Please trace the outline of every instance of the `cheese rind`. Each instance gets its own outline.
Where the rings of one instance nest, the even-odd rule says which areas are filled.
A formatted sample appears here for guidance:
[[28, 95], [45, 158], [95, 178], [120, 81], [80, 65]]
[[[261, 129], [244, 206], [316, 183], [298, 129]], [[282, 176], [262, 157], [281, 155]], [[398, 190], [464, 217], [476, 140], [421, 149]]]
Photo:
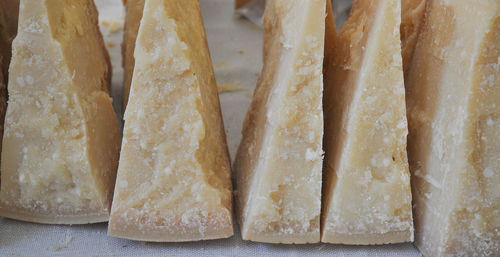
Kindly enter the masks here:
[[426, 4], [427, 0], [401, 0], [402, 10], [402, 19], [400, 28], [402, 52], [403, 63], [403, 67], [405, 78], [408, 72], [413, 56], [414, 51], [418, 38], [420, 31], [424, 21], [425, 16]]
[[3, 14], [5, 17], [7, 22], [6, 25], [7, 32], [11, 40], [14, 38], [17, 33], [19, 10], [19, 6], [20, 0], [0, 0], [0, 6], [2, 10]]
[[19, 0], [0, 0], [0, 67], [0, 72], [3, 72], [3, 77], [5, 81], [7, 81], [8, 75], [8, 69], [10, 61], [12, 48], [11, 50], [12, 41], [17, 33], [17, 24], [19, 9]]
[[107, 221], [108, 217], [119, 154], [120, 136], [117, 120], [107, 90], [111, 71], [97, 22], [97, 11], [92, 1], [62, 1], [56, 0], [34, 1], [22, 0], [20, 7], [19, 31], [13, 45], [13, 55], [10, 68], [9, 93], [9, 105], [6, 113], [1, 169], [0, 216], [35, 222], [75, 224]]
[[264, 67], [254, 94], [254, 98], [243, 125], [242, 138], [234, 164], [237, 177], [237, 212], [243, 239], [262, 242], [277, 243], [313, 243], [319, 241], [319, 223], [321, 204], [322, 149], [323, 127], [322, 96], [323, 85], [321, 72], [323, 63], [325, 24], [325, 0], [316, 1], [294, 0], [267, 0], [264, 18]]
[[0, 29], [3, 35], [4, 33], [11, 42], [17, 33], [18, 18], [19, 12], [19, 0], [0, 0]]
[[124, 70], [124, 77], [123, 100], [123, 106], [125, 111], [129, 98], [130, 88], [132, 81], [133, 74], [135, 62], [134, 56], [134, 52], [136, 41], [141, 19], [142, 18], [145, 0], [127, 0], [125, 6], [126, 12], [125, 23], [122, 46], [122, 62]]
[[[7, 92], [6, 79], [4, 79], [3, 74], [4, 73], [0, 72], [0, 138], [3, 139], [4, 123], [7, 105]], [[1, 151], [1, 141], [0, 139], [0, 153]], [[2, 65], [0, 61], [0, 63], [0, 70], [2, 67], [1, 68]]]
[[354, 2], [349, 18], [332, 42], [325, 42], [336, 47], [324, 58], [331, 61], [325, 67], [325, 95], [324, 99], [325, 119], [325, 185], [323, 199], [322, 228], [322, 242], [348, 244], [380, 244], [412, 241], [413, 233], [410, 184], [406, 148], [407, 123], [405, 109], [405, 99], [399, 29], [401, 17], [400, 0], [359, 0]]
[[11, 55], [11, 45], [17, 31], [17, 24], [19, 4], [19, 0], [0, 0], [0, 153], [1, 151], [1, 139], [3, 138], [4, 122], [7, 105], [7, 91], [8, 71]]
[[425, 256], [497, 256], [500, 252], [500, 165], [498, 158], [500, 154], [500, 4], [498, 0], [458, 0], [454, 1], [437, 0], [428, 2], [425, 24], [421, 32], [407, 80], [407, 95], [409, 126], [408, 149], [412, 180], [416, 234], [415, 244]]
[[253, 0], [235, 0], [235, 9], [238, 9], [242, 7], [251, 1]]
[[198, 0], [146, 0], [135, 48], [135, 65], [129, 102], [125, 115], [124, 137], [114, 198], [108, 232], [110, 236], [136, 240], [164, 242], [206, 240], [233, 236], [232, 193], [229, 158], [215, 80]]

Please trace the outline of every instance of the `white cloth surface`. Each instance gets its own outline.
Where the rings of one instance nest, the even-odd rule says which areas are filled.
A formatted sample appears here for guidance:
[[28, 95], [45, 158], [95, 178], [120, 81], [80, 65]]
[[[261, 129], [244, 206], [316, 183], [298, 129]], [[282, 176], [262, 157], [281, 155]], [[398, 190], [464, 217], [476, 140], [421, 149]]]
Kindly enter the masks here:
[[[235, 236], [229, 239], [187, 243], [146, 243], [106, 237], [107, 224], [98, 224], [73, 226], [36, 224], [0, 218], [0, 256], [28, 257], [61, 256], [201, 256], [361, 256], [387, 257], [404, 256], [413, 257], [422, 256], [411, 243], [404, 244], [377, 246], [348, 246], [324, 244], [300, 245], [274, 245], [242, 241], [238, 230], [235, 231]], [[241, 137], [241, 126], [262, 66], [261, 56], [262, 40], [262, 32], [260, 28], [248, 21], [233, 14], [233, 0], [200, 0], [217, 81], [221, 84], [241, 85], [242, 91], [224, 92], [220, 94], [222, 109], [230, 152], [233, 157]], [[121, 119], [123, 71], [121, 64], [120, 46], [122, 38], [122, 30], [116, 31], [116, 24], [123, 24], [123, 8], [120, 0], [95, 0], [100, 12], [101, 28], [111, 54], [114, 72], [112, 93], [116, 110]]]

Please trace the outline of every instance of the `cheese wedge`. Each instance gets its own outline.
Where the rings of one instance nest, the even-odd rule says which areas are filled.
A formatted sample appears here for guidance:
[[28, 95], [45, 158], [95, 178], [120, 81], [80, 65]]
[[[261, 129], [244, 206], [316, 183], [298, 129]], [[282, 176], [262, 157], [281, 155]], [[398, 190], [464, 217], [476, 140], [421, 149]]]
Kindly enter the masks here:
[[140, 23], [143, 13], [144, 4], [145, 0], [128, 0], [125, 4], [126, 16], [125, 21], [124, 36], [122, 46], [122, 62], [124, 70], [124, 77], [123, 100], [123, 106], [125, 111], [128, 102], [131, 84], [133, 75], [134, 67], [135, 63], [134, 54], [135, 45]]
[[425, 26], [423, 26], [407, 81], [407, 95], [409, 126], [408, 149], [413, 192], [416, 234], [415, 244], [425, 256], [498, 256], [500, 252], [500, 41], [500, 2], [496, 0], [433, 0], [428, 3]]
[[102, 222], [108, 219], [118, 161], [120, 138], [118, 124], [112, 105], [112, 101], [107, 92], [111, 71], [109, 60], [97, 22], [97, 11], [92, 1], [48, 0], [38, 1], [22, 0], [20, 7], [19, 32], [14, 41], [9, 83], [9, 103], [6, 114], [1, 169], [0, 216], [33, 222], [67, 224]]
[[412, 60], [415, 47], [418, 37], [420, 31], [425, 17], [426, 4], [427, 0], [401, 0], [402, 8], [402, 19], [400, 29], [402, 50], [403, 66], [405, 77], [406, 79], [408, 73], [409, 67]]
[[334, 51], [330, 53], [332, 60], [325, 69], [325, 96], [324, 100], [325, 116], [325, 173], [326, 179], [322, 218], [322, 242], [348, 244], [380, 244], [413, 241], [410, 182], [406, 149], [407, 123], [405, 109], [405, 99], [399, 29], [401, 18], [400, 0], [356, 0], [353, 5], [350, 15], [333, 42], [335, 46]]
[[188, 241], [223, 238], [233, 236], [232, 195], [229, 158], [215, 80], [198, 0], [146, 0], [135, 49], [135, 66], [129, 103], [125, 113], [124, 137], [108, 233], [110, 236], [145, 241]]
[[311, 243], [318, 242], [320, 233], [319, 228], [321, 201], [322, 147], [323, 129], [322, 98], [322, 69], [324, 49], [325, 19], [325, 0], [314, 1], [302, 0], [271, 0], [266, 2], [266, 9], [264, 17], [264, 67], [243, 126], [243, 137], [239, 147], [234, 166], [237, 174], [237, 211], [243, 239], [262, 242], [277, 243]]

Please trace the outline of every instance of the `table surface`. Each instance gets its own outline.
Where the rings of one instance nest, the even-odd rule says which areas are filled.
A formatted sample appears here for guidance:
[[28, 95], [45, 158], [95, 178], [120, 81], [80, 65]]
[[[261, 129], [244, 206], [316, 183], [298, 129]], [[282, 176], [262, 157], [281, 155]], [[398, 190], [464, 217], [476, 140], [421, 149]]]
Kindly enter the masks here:
[[[381, 256], [422, 256], [411, 243], [379, 246], [348, 246], [325, 244], [297, 245], [274, 245], [242, 241], [238, 230], [235, 231], [235, 236], [229, 239], [186, 243], [146, 243], [106, 237], [107, 223], [72, 226], [35, 224], [0, 218], [0, 256], [41, 256], [201, 256]], [[238, 91], [220, 93], [221, 104], [230, 153], [233, 157], [241, 137], [241, 126], [262, 67], [261, 55], [262, 41], [262, 29], [233, 13], [233, 0], [200, 0], [217, 81], [221, 85], [231, 85], [242, 89]], [[123, 70], [121, 66], [120, 44], [122, 39], [123, 9], [120, 0], [95, 0], [100, 12], [101, 28], [111, 56], [113, 65], [113, 81], [112, 94], [116, 111], [121, 120], [122, 104]]]

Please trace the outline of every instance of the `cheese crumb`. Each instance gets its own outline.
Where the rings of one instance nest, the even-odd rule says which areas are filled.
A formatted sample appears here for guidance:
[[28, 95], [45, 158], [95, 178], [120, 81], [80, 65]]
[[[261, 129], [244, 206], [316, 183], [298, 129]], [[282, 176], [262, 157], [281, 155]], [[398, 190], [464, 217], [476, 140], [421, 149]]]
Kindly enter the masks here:
[[488, 167], [489, 168], [485, 168], [483, 171], [483, 173], [484, 177], [488, 178], [493, 177], [494, 173], [492, 169]]

